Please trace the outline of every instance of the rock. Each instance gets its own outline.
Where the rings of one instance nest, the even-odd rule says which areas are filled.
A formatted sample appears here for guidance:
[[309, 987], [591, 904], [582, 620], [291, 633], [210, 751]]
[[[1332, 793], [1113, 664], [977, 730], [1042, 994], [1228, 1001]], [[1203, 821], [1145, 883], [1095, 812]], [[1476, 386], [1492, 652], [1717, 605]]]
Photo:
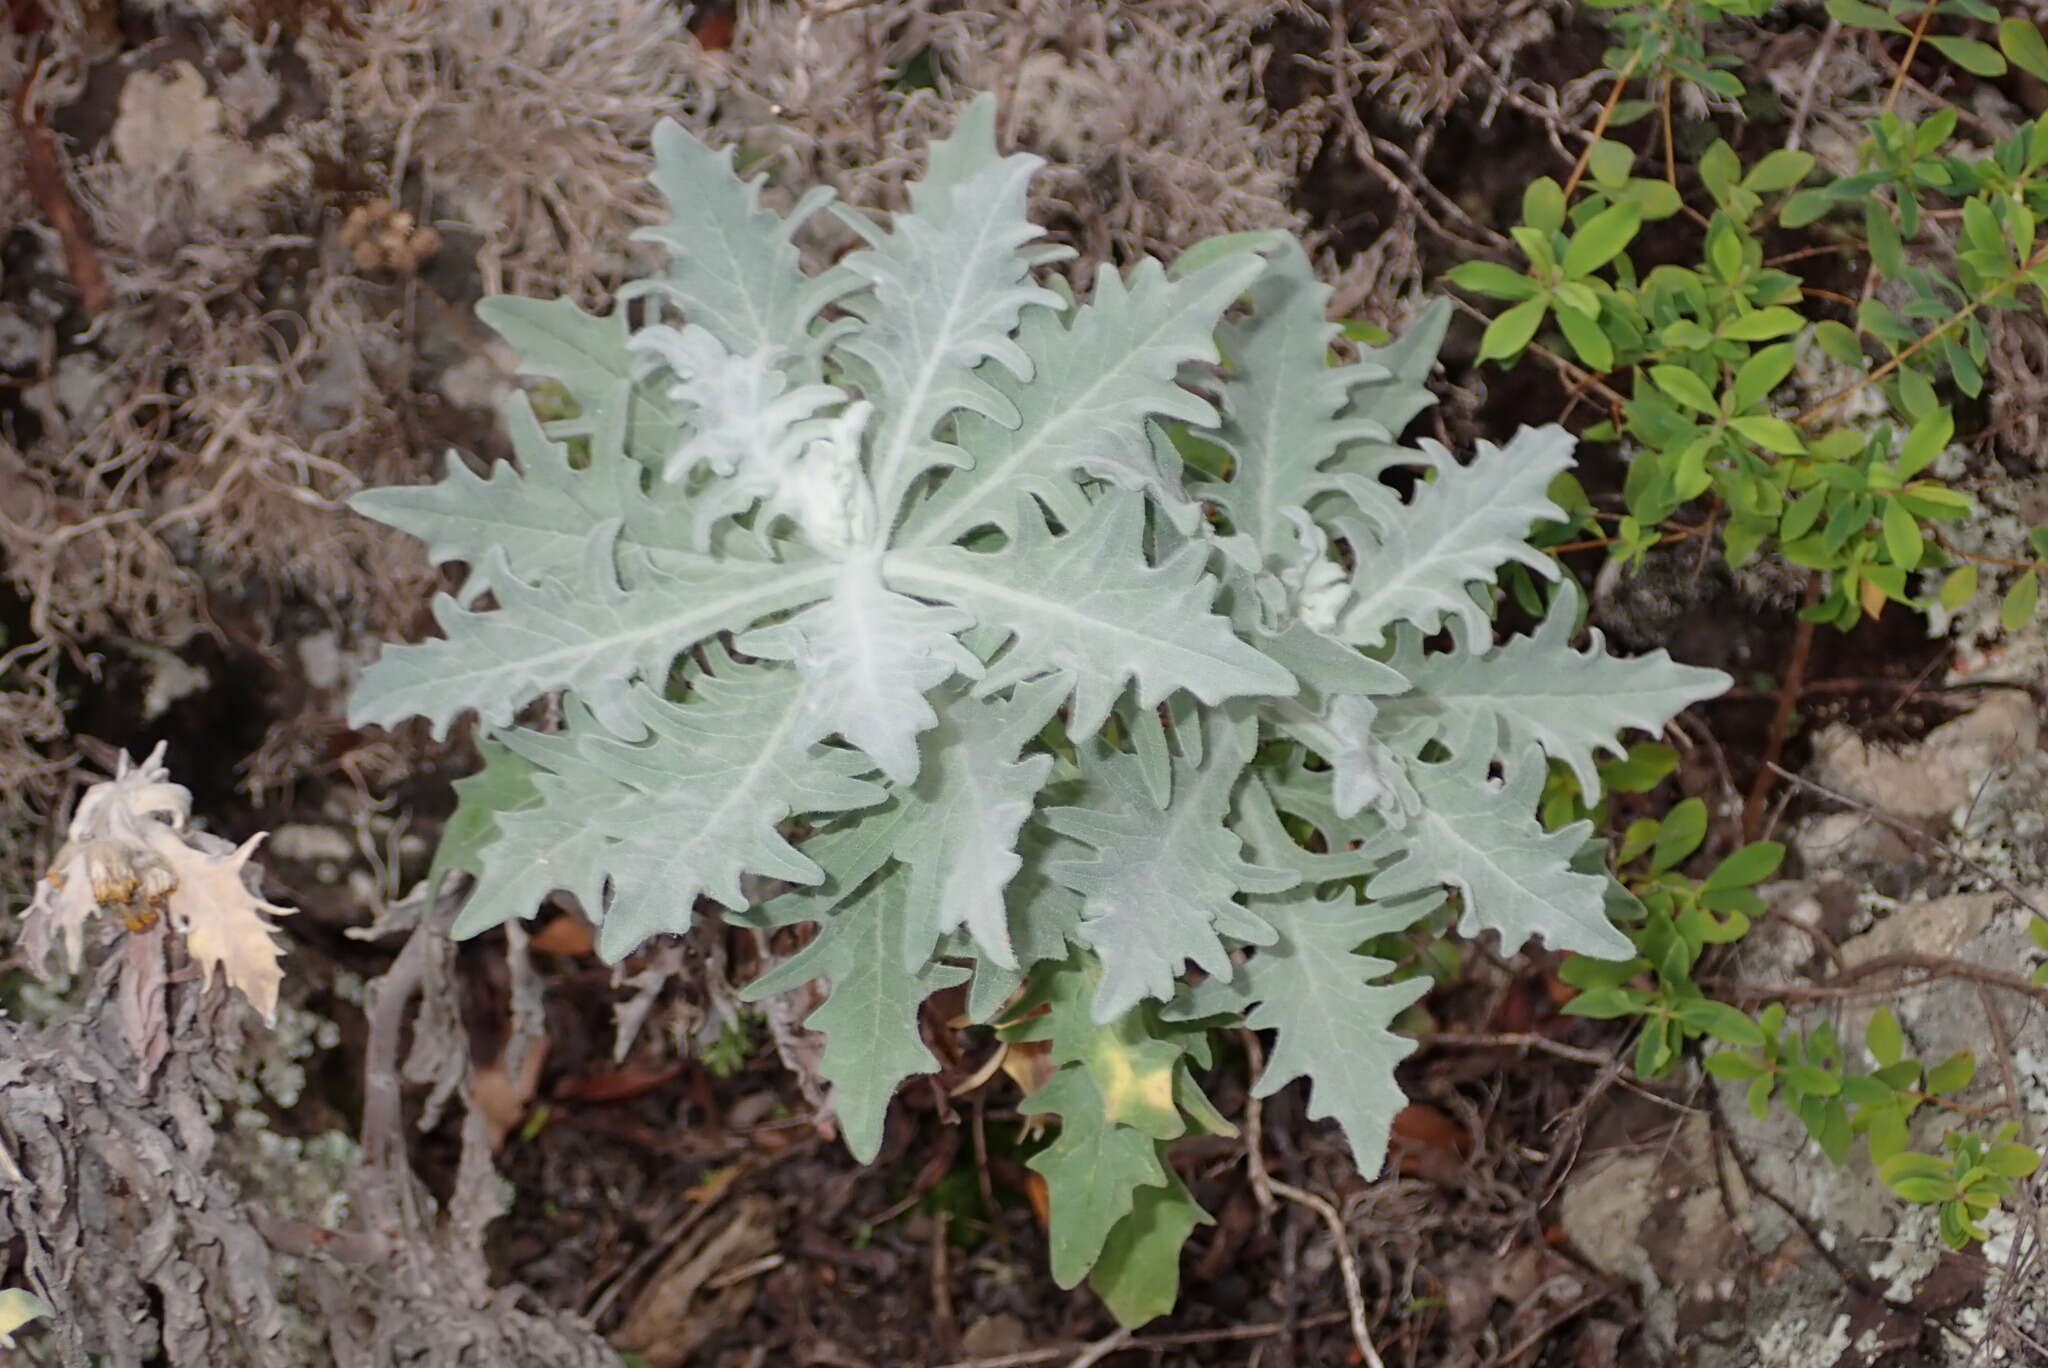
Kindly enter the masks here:
[[1827, 726], [1815, 740], [1811, 777], [1817, 782], [1898, 818], [1947, 820], [1966, 806], [1994, 769], [2039, 745], [2039, 720], [2030, 697], [2015, 691], [1995, 693], [1974, 711], [1938, 727], [1919, 745], [1898, 749], [1872, 746], [1841, 725]]
[[1008, 1313], [997, 1313], [977, 1318], [967, 1327], [961, 1338], [960, 1352], [970, 1359], [995, 1358], [1022, 1352], [1028, 1344], [1026, 1328], [1019, 1318]]
[[[1738, 1220], [1748, 1220], [1749, 1206], [1737, 1175], [1727, 1174], [1728, 1204], [1724, 1204], [1709, 1123], [1702, 1113], [1689, 1113], [1670, 1142], [1600, 1157], [1581, 1166], [1567, 1185], [1562, 1199], [1561, 1224], [1571, 1245], [1594, 1269], [1635, 1284], [1642, 1296], [1646, 1326], [1667, 1351], [1698, 1339], [1725, 1340], [1744, 1326], [1747, 1310], [1747, 1280], [1739, 1275], [1750, 1259], [1743, 1231], [1730, 1223], [1728, 1205], [1735, 1206]], [[1768, 1234], [1780, 1234], [1774, 1222]]]

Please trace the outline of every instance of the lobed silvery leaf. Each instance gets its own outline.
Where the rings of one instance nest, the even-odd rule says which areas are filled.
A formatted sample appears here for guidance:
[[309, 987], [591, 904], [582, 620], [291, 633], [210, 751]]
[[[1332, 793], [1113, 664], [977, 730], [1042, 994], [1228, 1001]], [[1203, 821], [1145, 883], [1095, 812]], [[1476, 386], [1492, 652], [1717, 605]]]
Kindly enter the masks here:
[[937, 724], [938, 716], [924, 695], [957, 673], [973, 679], [982, 673], [982, 662], [959, 641], [956, 634], [973, 624], [972, 617], [956, 608], [924, 603], [886, 588], [875, 557], [844, 564], [830, 597], [786, 622], [742, 635], [736, 645], [749, 655], [794, 661], [803, 680], [806, 740], [836, 734], [863, 750], [897, 784], [911, 784], [920, 770], [917, 735]]
[[1250, 755], [1250, 727], [1212, 712], [1207, 720], [1201, 758], [1175, 756], [1171, 801], [1161, 806], [1147, 787], [1134, 757], [1097, 743], [1081, 750], [1081, 764], [1087, 780], [1084, 803], [1049, 810], [1045, 817], [1051, 829], [1093, 848], [1093, 859], [1062, 860], [1048, 867], [1049, 876], [1084, 896], [1081, 937], [1101, 957], [1104, 977], [1093, 1008], [1097, 1022], [1109, 1022], [1147, 997], [1169, 1000], [1186, 961], [1220, 976], [1231, 969], [1223, 936], [1251, 945], [1269, 942], [1273, 934], [1253, 909], [1236, 900], [1240, 893], [1274, 893], [1293, 887], [1298, 877], [1291, 871], [1245, 861], [1239, 853], [1242, 841], [1226, 824], [1234, 789]]
[[818, 936], [790, 959], [748, 985], [744, 997], [754, 1002], [821, 976], [831, 982], [829, 997], [803, 1023], [828, 1038], [819, 1069], [834, 1086], [834, 1106], [850, 1151], [865, 1163], [880, 1151], [886, 1104], [903, 1078], [932, 1071], [938, 1062], [921, 1038], [917, 1013], [926, 996], [965, 980], [967, 971], [943, 964], [905, 968], [895, 950], [902, 940], [907, 909], [901, 872], [890, 872], [868, 889], [857, 910], [843, 910], [825, 919]]
[[1603, 958], [1629, 958], [1634, 946], [1607, 918], [1605, 876], [1576, 872], [1571, 863], [1592, 830], [1588, 821], [1546, 832], [1534, 816], [1544, 780], [1543, 758], [1533, 745], [1507, 757], [1500, 780], [1489, 777], [1490, 757], [1469, 730], [1450, 744], [1451, 758], [1441, 761], [1413, 760], [1406, 769], [1420, 803], [1420, 812], [1402, 827], [1389, 826], [1364, 846], [1364, 853], [1392, 861], [1367, 886], [1373, 898], [1385, 900], [1448, 885], [1462, 895], [1464, 908], [1458, 929], [1467, 936], [1494, 929], [1510, 953], [1537, 935], [1553, 950], [1568, 950]]
[[1209, 704], [1252, 695], [1284, 695], [1294, 691], [1293, 677], [1260, 651], [1237, 638], [1227, 619], [1210, 611], [1218, 582], [1205, 572], [1208, 548], [1194, 543], [1155, 567], [1144, 554], [1144, 500], [1134, 493], [1112, 489], [1086, 504], [1067, 533], [1054, 537], [1036, 507], [1020, 499], [1009, 542], [999, 551], [979, 552], [953, 547], [892, 551], [884, 564], [888, 579], [906, 591], [958, 604], [1013, 641], [992, 663], [986, 687], [992, 691], [1053, 672], [1066, 677], [1074, 695], [1069, 729], [1077, 738], [1094, 735], [1129, 682], [1142, 706], [1155, 706], [1175, 690], [1185, 690]]
[[1177, 483], [1170, 487], [1161, 470], [1147, 424], [1156, 417], [1205, 424], [1216, 417], [1213, 406], [1177, 382], [1182, 365], [1214, 357], [1213, 331], [1218, 317], [1260, 271], [1259, 261], [1248, 253], [1235, 253], [1183, 278], [1170, 279], [1157, 261], [1140, 262], [1127, 281], [1106, 266], [1098, 273], [1090, 299], [1063, 318], [1043, 309], [1025, 314], [1017, 340], [1034, 378], [1028, 387], [995, 370], [988, 381], [1012, 402], [1020, 419], [1009, 427], [968, 411], [958, 417], [958, 445], [974, 455], [973, 467], [952, 473], [908, 518], [898, 544], [919, 548], [957, 542], [982, 526], [994, 526], [1015, 537], [1026, 494], [1067, 525], [1080, 521], [1085, 504], [1075, 478], [1084, 473], [1151, 494], [1186, 529], [1199, 520], [1199, 509]]
[[[857, 776], [867, 767], [854, 752], [814, 746], [802, 679], [791, 668], [731, 667], [719, 675], [701, 671], [691, 682], [691, 701], [678, 706], [638, 687], [629, 696], [635, 727], [623, 735], [592, 718], [557, 735], [512, 728], [499, 734], [506, 747], [533, 764], [540, 804], [500, 815], [500, 839], [485, 851], [479, 890], [459, 920], [458, 933], [472, 934], [505, 919], [500, 910], [559, 888], [573, 893], [599, 924], [599, 948], [616, 959], [654, 933], [687, 931], [699, 895], [736, 909], [748, 905], [740, 879], [747, 874], [809, 884], [822, 876], [816, 862], [788, 842], [777, 825], [796, 812], [834, 812], [880, 804], [886, 791]], [[538, 861], [500, 862], [498, 855], [523, 849], [544, 852]], [[497, 891], [509, 882], [520, 897]]]
[[1608, 655], [1599, 629], [1592, 629], [1583, 652], [1570, 647], [1582, 599], [1569, 579], [1559, 587], [1548, 613], [1534, 631], [1496, 646], [1487, 639], [1475, 641], [1461, 622], [1454, 622], [1455, 650], [1427, 652], [1417, 628], [1398, 627], [1390, 663], [1413, 687], [1380, 703], [1378, 724], [1386, 731], [1428, 741], [1472, 736], [1491, 760], [1523, 751], [1533, 741], [1550, 757], [1570, 766], [1584, 795], [1599, 792], [1598, 755], [1626, 753], [1619, 735], [1628, 728], [1655, 734], [1686, 707], [1724, 692], [1731, 680], [1723, 672], [1678, 664], [1662, 649], [1630, 659]]
[[1553, 561], [1526, 542], [1533, 523], [1564, 520], [1565, 514], [1546, 494], [1553, 478], [1571, 466], [1572, 438], [1561, 427], [1523, 429], [1504, 449], [1482, 441], [1472, 462], [1460, 463], [1441, 445], [1426, 439], [1421, 445], [1437, 478], [1419, 485], [1399, 515], [1379, 529], [1346, 512], [1328, 519], [1348, 544], [1355, 559], [1352, 596], [1332, 635], [1360, 647], [1377, 647], [1396, 624], [1405, 622], [1432, 634], [1448, 619], [1461, 621], [1475, 634], [1489, 630], [1489, 616], [1469, 590], [1474, 583], [1491, 583], [1501, 566], [1515, 562], [1550, 580], [1561, 573]]
[[[1204, 1216], [1161, 1155], [1173, 1136], [1228, 1128], [1193, 1081], [1209, 1023], [1228, 1020], [1276, 1032], [1260, 1095], [1307, 1077], [1313, 1115], [1336, 1117], [1368, 1169], [1381, 1161], [1403, 1043], [1391, 1023], [1417, 992], [1359, 946], [1428, 917], [1455, 890], [1465, 929], [1595, 954], [1629, 953], [1586, 825], [1545, 833], [1535, 818], [1547, 758], [1571, 766], [1589, 796], [1623, 728], [1654, 729], [1723, 682], [1714, 672], [1572, 648], [1578, 601], [1568, 590], [1530, 634], [1494, 645], [1495, 583], [1506, 565], [1560, 574], [1527, 540], [1534, 524], [1563, 517], [1547, 490], [1572, 457], [1561, 428], [1526, 431], [1461, 463], [1439, 444], [1404, 445], [1447, 314], [1433, 307], [1396, 340], [1333, 364], [1328, 294], [1291, 238], [1255, 233], [1199, 246], [1175, 265], [1104, 269], [1080, 301], [1034, 274], [1062, 254], [1025, 215], [1033, 159], [998, 151], [992, 103], [975, 102], [889, 224], [837, 209], [863, 244], [825, 271], [805, 272], [795, 235], [830, 196], [813, 192], [779, 217], [721, 154], [667, 124], [655, 136], [667, 266], [627, 292], [650, 310], [641, 327], [559, 302], [488, 301], [482, 312], [575, 409], [545, 424], [523, 399], [506, 410], [517, 462], [479, 475], [455, 461], [435, 488], [366, 492], [357, 507], [423, 538], [433, 559], [469, 567], [461, 591], [434, 604], [442, 639], [386, 649], [351, 701], [358, 725], [424, 715], [442, 733], [467, 709], [524, 769], [457, 865], [477, 877], [457, 930], [473, 934], [567, 891], [597, 920], [605, 959], [689, 926], [700, 899], [760, 932], [814, 922], [816, 938], [748, 990], [758, 997], [819, 977], [830, 994], [812, 1017], [849, 1145], [874, 1155], [891, 1091], [938, 1062], [920, 1036], [920, 1003], [964, 983], [968, 1017], [1050, 1045], [1054, 1073], [1022, 1110], [1060, 1117], [1060, 1136], [1031, 1163], [1051, 1181], [1054, 1270], [1064, 1284], [1088, 1277], [1122, 1318], [1144, 1318], [1171, 1301], [1179, 1243]], [[557, 693], [561, 730], [519, 725], [523, 709]]]
[[1362, 1170], [1370, 1177], [1386, 1152], [1393, 1118], [1408, 1102], [1394, 1075], [1395, 1066], [1414, 1049], [1414, 1041], [1391, 1031], [1394, 1020], [1428, 990], [1427, 978], [1413, 978], [1392, 986], [1373, 984], [1395, 967], [1388, 961], [1354, 952], [1373, 936], [1405, 930], [1442, 901], [1441, 892], [1431, 889], [1416, 895], [1361, 905], [1349, 891], [1323, 901], [1295, 896], [1263, 902], [1261, 911], [1277, 933], [1274, 942], [1255, 951], [1232, 977], [1207, 980], [1173, 1007], [1173, 1015], [1194, 1019], [1220, 1015], [1241, 1016], [1249, 1028], [1275, 1031], [1274, 1047], [1252, 1094], [1266, 1098], [1296, 1078], [1310, 1081], [1310, 1117], [1337, 1119]]
[[[1290, 537], [1316, 538], [1313, 526], [1303, 527], [1308, 507], [1322, 495], [1344, 488], [1344, 480], [1328, 467], [1347, 445], [1367, 440], [1390, 442], [1394, 434], [1380, 420], [1350, 408], [1354, 388], [1393, 378], [1391, 369], [1371, 359], [1333, 367], [1328, 350], [1338, 331], [1325, 314], [1331, 290], [1316, 280], [1302, 245], [1288, 237], [1267, 254], [1266, 268], [1250, 288], [1251, 312], [1220, 327], [1217, 340], [1229, 371], [1218, 389], [1222, 420], [1210, 438], [1234, 456], [1230, 477], [1200, 492], [1225, 515], [1233, 533], [1219, 542], [1225, 554], [1253, 573], [1289, 563]], [[1323, 560], [1321, 545], [1311, 544], [1308, 560]]]

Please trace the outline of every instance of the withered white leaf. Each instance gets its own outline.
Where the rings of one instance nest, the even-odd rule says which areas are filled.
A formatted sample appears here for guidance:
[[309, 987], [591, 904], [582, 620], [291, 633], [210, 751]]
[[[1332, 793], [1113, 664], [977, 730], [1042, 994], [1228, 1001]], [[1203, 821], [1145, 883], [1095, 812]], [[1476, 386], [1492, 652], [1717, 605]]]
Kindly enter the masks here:
[[249, 885], [247, 863], [265, 832], [234, 848], [215, 836], [189, 830], [191, 792], [169, 780], [162, 742], [139, 767], [122, 754], [113, 779], [91, 786], [82, 797], [68, 829], [67, 840], [23, 916], [23, 949], [30, 964], [40, 969], [60, 937], [69, 969], [75, 973], [83, 957], [85, 922], [104, 908], [118, 909], [132, 929], [166, 916], [210, 982], [217, 967], [232, 986], [274, 1025], [282, 953], [266, 915], [285, 915], [291, 910], [267, 903]]
[[178, 880], [166, 901], [174, 926], [185, 936], [187, 951], [212, 980], [214, 968], [262, 1014], [267, 1024], [273, 1024], [282, 971], [278, 963], [282, 953], [263, 914], [286, 915], [292, 910], [267, 903], [248, 889], [243, 868], [266, 833], [258, 833], [225, 855], [210, 855], [193, 847], [160, 842], [157, 847]]

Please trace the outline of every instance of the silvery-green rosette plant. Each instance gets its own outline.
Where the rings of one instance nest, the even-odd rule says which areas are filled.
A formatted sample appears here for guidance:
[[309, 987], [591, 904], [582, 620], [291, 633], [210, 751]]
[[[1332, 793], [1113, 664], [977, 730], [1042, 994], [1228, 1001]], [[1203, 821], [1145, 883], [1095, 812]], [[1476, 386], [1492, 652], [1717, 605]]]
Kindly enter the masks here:
[[[1559, 568], [1524, 540], [1534, 523], [1565, 518], [1545, 492], [1571, 462], [1571, 439], [1549, 426], [1461, 462], [1436, 443], [1399, 446], [1445, 324], [1437, 310], [1391, 344], [1334, 365], [1324, 289], [1291, 237], [1261, 234], [1203, 244], [1174, 265], [1102, 270], [1084, 301], [1039, 274], [1064, 256], [1025, 215], [1035, 157], [997, 154], [986, 99], [972, 105], [890, 225], [831, 206], [864, 243], [821, 274], [803, 271], [794, 238], [830, 197], [815, 191], [778, 218], [730, 163], [670, 123], [656, 130], [657, 181], [674, 215], [648, 231], [670, 262], [606, 318], [561, 301], [487, 300], [482, 315], [574, 403], [574, 418], [543, 424], [523, 396], [504, 410], [519, 460], [479, 476], [453, 457], [439, 485], [365, 492], [355, 506], [469, 568], [460, 591], [435, 603], [442, 639], [386, 648], [353, 697], [356, 725], [477, 713], [511, 782], [470, 781], [464, 829], [488, 832], [457, 934], [477, 934], [569, 891], [595, 920], [606, 959], [689, 926], [702, 899], [755, 928], [816, 923], [804, 948], [749, 987], [756, 998], [823, 978], [830, 994], [810, 1017], [847, 1145], [871, 1160], [897, 1084], [937, 1066], [919, 1031], [922, 1000], [963, 983], [971, 1019], [1047, 1045], [1048, 1077], [1021, 1110], [1056, 1119], [1056, 1138], [1030, 1162], [1048, 1181], [1052, 1270], [1063, 1287], [1087, 1277], [1126, 1323], [1171, 1307], [1179, 1246], [1205, 1216], [1163, 1156], [1177, 1136], [1230, 1129], [1197, 1085], [1212, 1029], [1242, 1024], [1274, 1034], [1258, 1094], [1307, 1078], [1313, 1116], [1337, 1119], [1365, 1171], [1382, 1164], [1407, 1041], [1389, 1026], [1424, 988], [1358, 948], [1408, 928], [1457, 930], [1616, 958], [1635, 953], [1608, 917], [1613, 886], [1586, 824], [1546, 832], [1535, 817], [1548, 757], [1596, 793], [1595, 756], [1726, 685], [1717, 672], [1572, 648], [1580, 601], [1567, 582], [1533, 633], [1494, 644], [1495, 575], [1510, 562], [1555, 581]], [[559, 730], [519, 725], [524, 705], [560, 693]]]

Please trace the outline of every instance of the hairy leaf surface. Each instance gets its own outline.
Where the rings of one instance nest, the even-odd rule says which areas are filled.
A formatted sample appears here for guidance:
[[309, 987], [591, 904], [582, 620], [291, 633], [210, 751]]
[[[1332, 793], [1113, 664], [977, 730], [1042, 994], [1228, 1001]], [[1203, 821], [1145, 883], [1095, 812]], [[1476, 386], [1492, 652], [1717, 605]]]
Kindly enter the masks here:
[[1482, 442], [1472, 462], [1459, 464], [1442, 446], [1425, 441], [1438, 478], [1418, 487], [1402, 513], [1377, 532], [1347, 514], [1332, 519], [1351, 546], [1358, 565], [1352, 577], [1353, 595], [1333, 634], [1360, 647], [1377, 647], [1395, 624], [1405, 621], [1430, 634], [1447, 618], [1460, 621], [1475, 635], [1489, 631], [1488, 615], [1468, 590], [1471, 584], [1491, 583], [1500, 566], [1516, 562], [1549, 579], [1560, 573], [1553, 561], [1530, 547], [1525, 538], [1534, 522], [1565, 519], [1546, 492], [1553, 478], [1571, 464], [1571, 437], [1554, 426], [1521, 432], [1504, 449]]
[[1529, 635], [1494, 643], [1505, 567], [1558, 579], [1559, 563], [1530, 545], [1573, 444], [1553, 425], [1461, 461], [1436, 443], [1403, 446], [1447, 320], [1443, 306], [1346, 363], [1307, 253], [1283, 233], [1243, 233], [1194, 246], [1174, 266], [1102, 267], [1081, 297], [1042, 269], [1065, 255], [1027, 216], [1035, 159], [1000, 149], [994, 101], [974, 100], [886, 224], [850, 207], [833, 211], [860, 241], [798, 239], [830, 194], [802, 193], [786, 217], [763, 207], [765, 186], [671, 123], [655, 132], [656, 183], [672, 212], [644, 234], [669, 260], [601, 317], [562, 301], [487, 300], [480, 312], [550, 384], [505, 412], [517, 460], [479, 473], [453, 460], [435, 487], [366, 492], [356, 504], [469, 570], [459, 594], [435, 600], [439, 639], [385, 648], [350, 701], [356, 726], [424, 716], [440, 735], [472, 709], [493, 752], [436, 865], [477, 875], [457, 928], [469, 935], [569, 893], [599, 921], [598, 951], [614, 963], [652, 936], [686, 931], [702, 898], [762, 936], [813, 922], [816, 937], [747, 990], [756, 997], [820, 978], [830, 993], [811, 1017], [849, 1146], [878, 1153], [889, 1096], [904, 1078], [936, 1068], [918, 1006], [962, 983], [968, 1020], [999, 1024], [1030, 1115], [1058, 1116], [1057, 1138], [1029, 1161], [1049, 1182], [1054, 1270], [1065, 1286], [1087, 1277], [1126, 1324], [1171, 1305], [1180, 1247], [1204, 1215], [1166, 1161], [1163, 1146], [1230, 1126], [1198, 1085], [1210, 1030], [1246, 1026], [1275, 1033], [1260, 1096], [1306, 1077], [1312, 1115], [1336, 1118], [1367, 1170], [1382, 1163], [1405, 1043], [1391, 1025], [1420, 989], [1360, 948], [1458, 898], [1460, 929], [1597, 955], [1632, 954], [1587, 823], [1547, 833], [1537, 820], [1547, 757], [1571, 766], [1588, 801], [1625, 728], [1654, 729], [1725, 682], [1717, 672], [1571, 647], [1579, 600], [1569, 587]]
[[1093, 1006], [1096, 1021], [1109, 1022], [1147, 997], [1168, 1000], [1185, 963], [1191, 961], [1213, 975], [1229, 975], [1230, 965], [1223, 935], [1254, 945], [1272, 940], [1271, 928], [1235, 898], [1240, 892], [1273, 893], [1294, 886], [1295, 874], [1242, 859], [1240, 838], [1226, 825], [1233, 791], [1249, 757], [1249, 727], [1213, 717], [1200, 764], [1175, 756], [1171, 800], [1164, 808], [1154, 800], [1135, 757], [1098, 744], [1081, 750], [1085, 804], [1051, 809], [1046, 818], [1052, 829], [1094, 849], [1093, 860], [1063, 860], [1048, 866], [1049, 875], [1085, 897], [1081, 937], [1100, 954], [1105, 973]]
[[1066, 676], [1074, 692], [1070, 728], [1077, 737], [1091, 736], [1101, 726], [1128, 681], [1136, 681], [1139, 704], [1153, 708], [1175, 689], [1184, 689], [1209, 704], [1255, 694], [1285, 695], [1294, 691], [1292, 675], [1234, 634], [1227, 619], [1210, 611], [1217, 583], [1204, 572], [1207, 549], [1192, 544], [1160, 566], [1148, 565], [1143, 548], [1144, 506], [1139, 495], [1111, 489], [1090, 506], [1070, 532], [1054, 537], [1036, 512], [1026, 508], [1014, 524], [1016, 538], [998, 552], [942, 548], [891, 553], [884, 573], [902, 589], [959, 604], [980, 622], [1015, 639], [993, 666], [985, 687], [991, 690], [1051, 672]]
[[1584, 794], [1599, 792], [1598, 754], [1625, 754], [1619, 733], [1632, 728], [1655, 734], [1687, 706], [1722, 693], [1731, 682], [1723, 672], [1676, 664], [1663, 649], [1630, 659], [1608, 655], [1596, 627], [1584, 652], [1570, 649], [1581, 600], [1575, 585], [1566, 584], [1535, 631], [1500, 645], [1475, 648], [1456, 624], [1462, 650], [1425, 652], [1415, 628], [1399, 629], [1391, 663], [1413, 686], [1411, 691], [1380, 703], [1379, 725], [1387, 731], [1430, 740], [1474, 736], [1491, 759], [1520, 753], [1532, 742], [1571, 767]]
[[902, 875], [890, 873], [869, 887], [857, 910], [842, 910], [823, 921], [817, 937], [790, 959], [749, 985], [744, 996], [753, 1002], [821, 976], [831, 980], [830, 996], [804, 1023], [828, 1037], [819, 1070], [834, 1084], [834, 1106], [850, 1151], [863, 1162], [872, 1161], [880, 1149], [887, 1103], [904, 1078], [933, 1071], [939, 1063], [923, 1041], [917, 1018], [919, 1005], [932, 993], [965, 980], [967, 971], [943, 964], [906, 970], [899, 954], [907, 912]]
[[1606, 877], [1575, 872], [1570, 864], [1592, 829], [1587, 821], [1546, 833], [1533, 816], [1545, 775], [1541, 754], [1532, 746], [1508, 758], [1503, 781], [1490, 780], [1488, 751], [1468, 731], [1450, 747], [1454, 758], [1438, 763], [1411, 761], [1408, 771], [1422, 805], [1421, 813], [1404, 827], [1389, 827], [1365, 847], [1367, 853], [1394, 861], [1368, 885], [1375, 899], [1392, 899], [1443, 884], [1458, 890], [1465, 901], [1459, 929], [1468, 936], [1495, 929], [1510, 953], [1539, 934], [1552, 950], [1568, 950], [1604, 958], [1630, 958], [1633, 944], [1613, 926], [1606, 915]]
[[[535, 766], [540, 805], [500, 817], [508, 842], [527, 845], [567, 824], [578, 830], [569, 848], [598, 863], [610, 886], [609, 900], [591, 896], [601, 880], [586, 868], [557, 886], [574, 892], [599, 923], [599, 948], [615, 958], [657, 931], [687, 931], [700, 894], [737, 909], [747, 904], [739, 878], [748, 873], [808, 884], [821, 876], [816, 863], [789, 844], [776, 826], [794, 811], [839, 812], [883, 801], [884, 790], [854, 776], [867, 767], [858, 755], [809, 744], [801, 680], [789, 669], [752, 668], [694, 678], [691, 703], [672, 705], [643, 689], [629, 695], [641, 739], [626, 739], [594, 722], [555, 736], [515, 728], [499, 734], [504, 744]], [[483, 884], [511, 877], [523, 897], [545, 874], [544, 869], [499, 872], [486, 855]], [[477, 902], [529, 916], [534, 906], [516, 907], [516, 899], [479, 895]], [[471, 910], [459, 924], [466, 935], [486, 928]]]

